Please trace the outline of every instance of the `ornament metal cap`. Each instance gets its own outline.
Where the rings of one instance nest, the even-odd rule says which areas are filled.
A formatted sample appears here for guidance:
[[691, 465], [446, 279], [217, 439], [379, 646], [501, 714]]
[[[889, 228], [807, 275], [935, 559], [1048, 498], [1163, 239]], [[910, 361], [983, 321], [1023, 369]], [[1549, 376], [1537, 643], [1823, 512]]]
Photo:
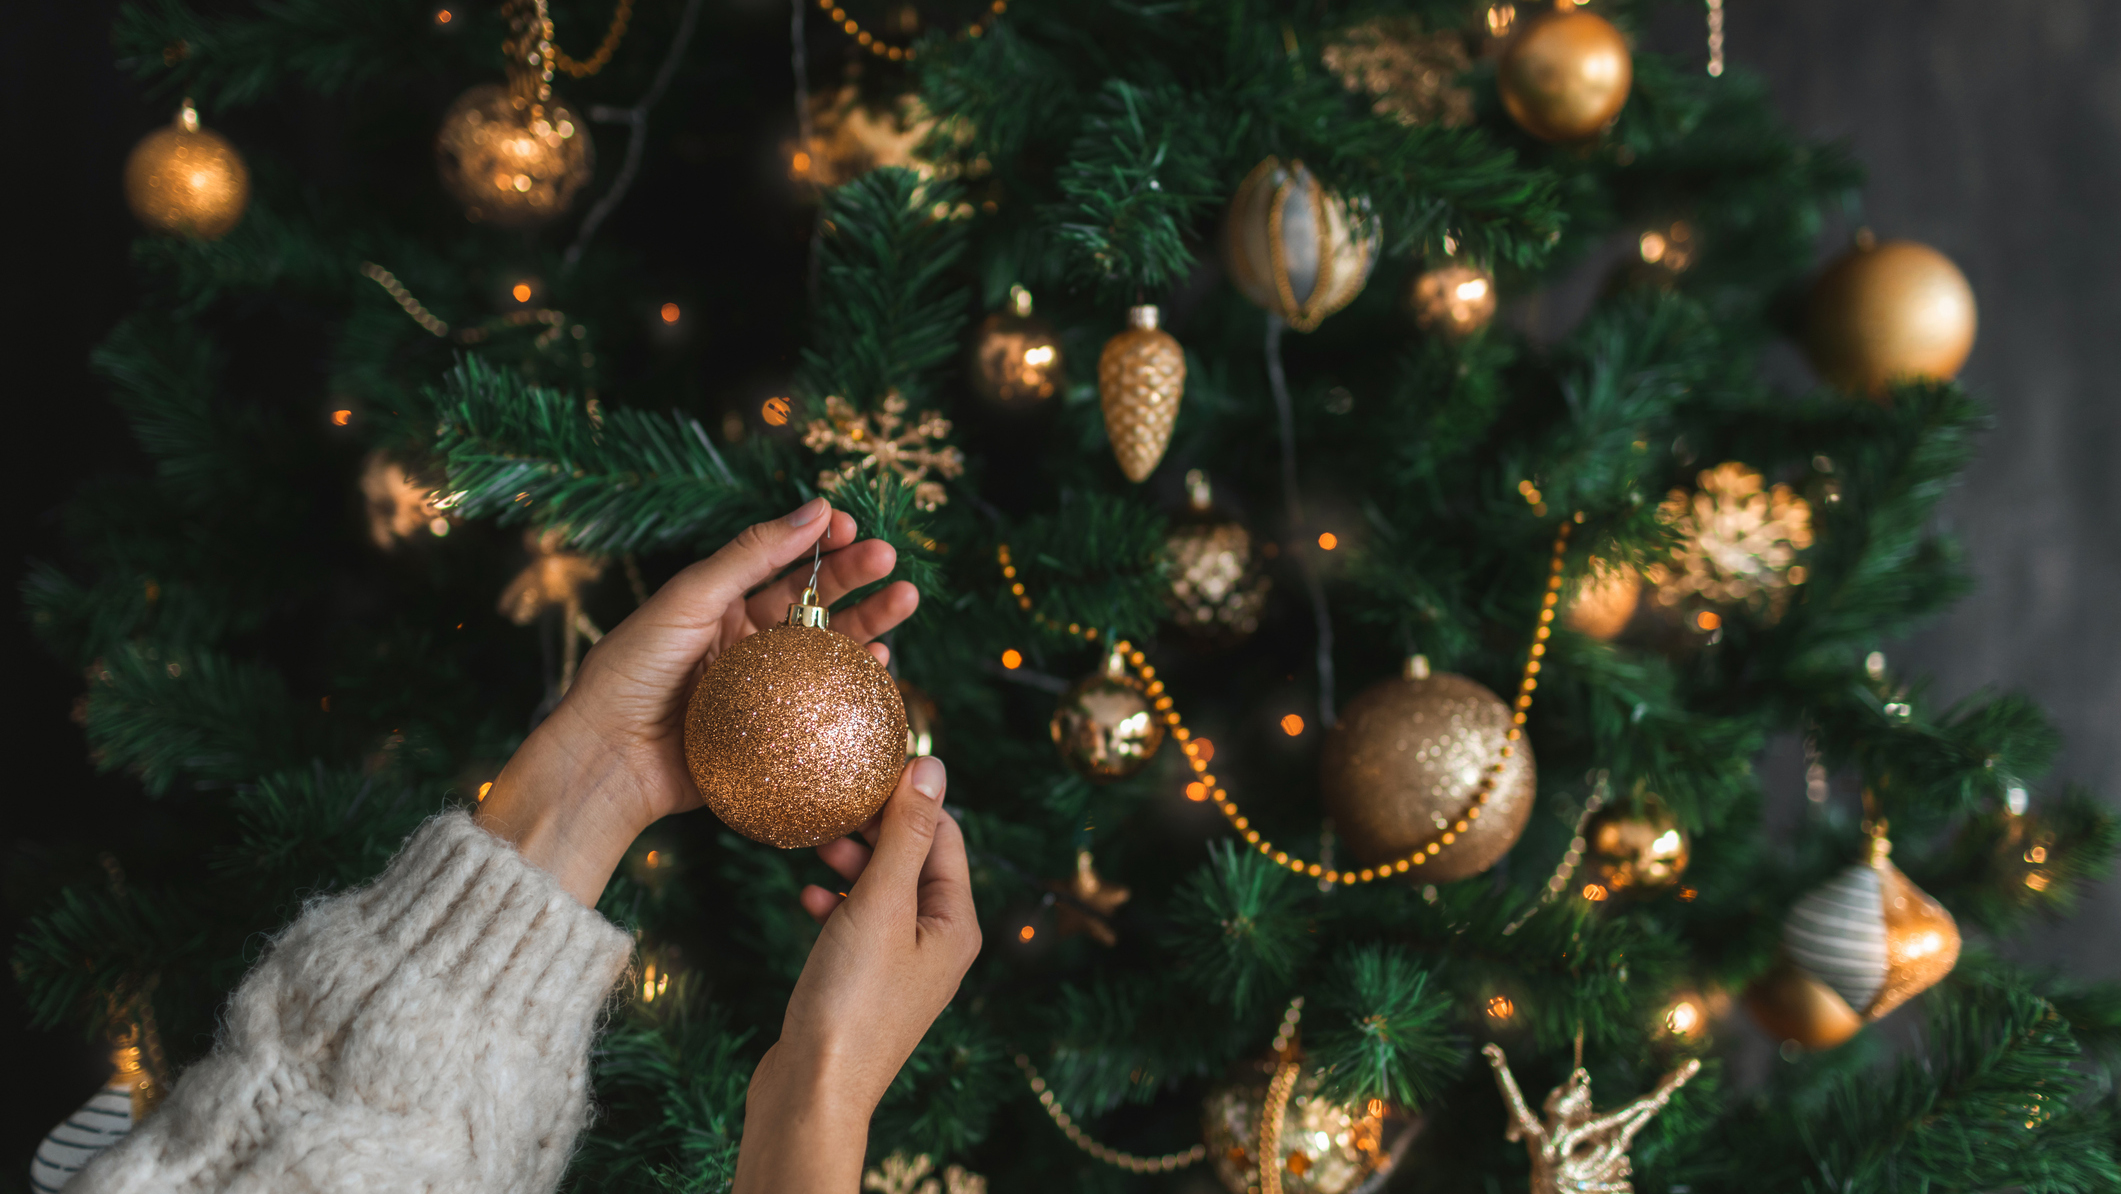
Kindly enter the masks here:
[[814, 546], [813, 572], [798, 600], [790, 604], [785, 621], [787, 626], [829, 629], [829, 608], [819, 602], [819, 595], [816, 584], [821, 565], [822, 537]]
[[1431, 667], [1426, 656], [1418, 653], [1409, 655], [1403, 664], [1403, 679], [1410, 681], [1427, 680], [1431, 673]]
[[184, 131], [195, 133], [199, 131], [200, 122], [196, 108], [190, 96], [183, 99], [179, 110], [174, 120], [175, 125]]
[[1130, 328], [1149, 330], [1158, 329], [1160, 320], [1160, 312], [1158, 306], [1145, 304], [1130, 307], [1127, 316], [1127, 323]]

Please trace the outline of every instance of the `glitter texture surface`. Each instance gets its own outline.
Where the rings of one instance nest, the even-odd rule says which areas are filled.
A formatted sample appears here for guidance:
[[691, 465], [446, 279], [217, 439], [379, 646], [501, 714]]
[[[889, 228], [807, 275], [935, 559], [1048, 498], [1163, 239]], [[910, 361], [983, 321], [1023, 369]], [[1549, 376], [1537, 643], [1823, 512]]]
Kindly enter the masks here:
[[[1391, 1165], [1391, 1154], [1382, 1147], [1382, 1119], [1317, 1096], [1320, 1074], [1307, 1070], [1297, 1082], [1286, 1107], [1277, 1153], [1282, 1166], [1281, 1183], [1284, 1194], [1344, 1194]], [[1258, 1079], [1214, 1087], [1204, 1101], [1203, 1132], [1211, 1166], [1226, 1190], [1243, 1191], [1259, 1189], [1259, 1127], [1268, 1091], [1264, 1073]]]
[[[1325, 807], [1352, 853], [1365, 865], [1389, 861], [1437, 839], [1472, 808], [1483, 771], [1499, 759], [1512, 716], [1504, 701], [1477, 682], [1455, 674], [1437, 673], [1420, 680], [1391, 679], [1367, 689], [1347, 707], [1324, 749], [1321, 784]], [[1529, 743], [1520, 737], [1479, 817], [1409, 877], [1423, 883], [1449, 882], [1486, 871], [1514, 845], [1530, 816], [1537, 781]]]
[[729, 827], [754, 840], [784, 848], [815, 846], [851, 833], [877, 812], [889, 798], [906, 763], [907, 721], [901, 695], [885, 668], [854, 640], [828, 629], [776, 625], [741, 640], [707, 667], [687, 706], [684, 744], [691, 775], [708, 805]]

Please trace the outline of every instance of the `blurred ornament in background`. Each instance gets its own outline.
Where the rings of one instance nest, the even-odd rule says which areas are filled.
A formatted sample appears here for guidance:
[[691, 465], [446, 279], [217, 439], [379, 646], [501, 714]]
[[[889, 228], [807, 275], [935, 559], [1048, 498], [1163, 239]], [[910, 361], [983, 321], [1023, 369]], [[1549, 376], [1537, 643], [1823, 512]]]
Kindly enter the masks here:
[[1123, 657], [1116, 652], [1108, 657], [1101, 672], [1079, 681], [1062, 695], [1050, 722], [1051, 737], [1068, 767], [1095, 783], [1108, 783], [1131, 776], [1147, 766], [1163, 742], [1166, 732], [1164, 720], [1157, 716], [1144, 684], [1127, 673]]
[[1272, 155], [1258, 164], [1240, 185], [1229, 206], [1224, 232], [1224, 255], [1231, 279], [1243, 295], [1299, 332], [1313, 331], [1323, 319], [1346, 306], [1362, 289], [1379, 257], [1381, 226], [1363, 198], [1347, 201], [1323, 188], [1299, 160], [1285, 165]]
[[960, 118], [941, 123], [911, 90], [883, 100], [864, 97], [859, 82], [859, 68], [850, 68], [847, 81], [835, 91], [817, 93], [810, 97], [811, 130], [807, 144], [791, 143], [788, 152], [791, 179], [821, 189], [841, 185], [881, 167], [911, 168], [923, 178], [981, 176], [988, 172], [986, 158], [977, 156], [964, 163], [952, 152], [971, 143], [971, 127]]
[[91, 1160], [122, 1140], [158, 1105], [164, 1091], [149, 1068], [150, 1053], [159, 1054], [150, 1020], [128, 1026], [113, 1041], [110, 1057], [111, 1073], [104, 1086], [81, 1107], [47, 1133], [34, 1152], [30, 1166], [31, 1188], [37, 1191], [59, 1191]]
[[1050, 322], [1033, 314], [1033, 296], [1023, 286], [1011, 286], [1009, 309], [988, 315], [975, 334], [968, 373], [973, 388], [981, 397], [1004, 406], [1029, 406], [1054, 395], [1061, 374], [1061, 356], [1058, 338]]
[[890, 673], [861, 645], [829, 628], [829, 616], [811, 587], [789, 606], [787, 620], [739, 640], [710, 663], [691, 694], [684, 718], [684, 748], [689, 770], [707, 805], [730, 827], [752, 840], [783, 848], [815, 846], [852, 833], [883, 807], [904, 771], [908, 728], [905, 707]]
[[1177, 627], [1204, 642], [1236, 642], [1256, 632], [1271, 580], [1259, 567], [1251, 535], [1241, 522], [1219, 518], [1214, 508], [1212, 488], [1203, 470], [1188, 471], [1189, 507], [1166, 539], [1164, 557], [1166, 580], [1165, 602]]
[[1842, 1043], [1865, 1023], [1874, 1022], [1950, 974], [1960, 952], [1961, 938], [1952, 916], [1889, 862], [1891, 847], [1882, 823], [1873, 827], [1866, 860], [1851, 866], [1793, 904], [1784, 923], [1783, 944], [1787, 961], [1748, 990], [1746, 1004], [1763, 1029], [1809, 1049], [1827, 1049]]
[[1136, 305], [1127, 312], [1128, 329], [1111, 338], [1101, 352], [1098, 374], [1101, 405], [1109, 440], [1123, 474], [1131, 481], [1141, 483], [1155, 469], [1169, 444], [1184, 389], [1186, 366], [1184, 350], [1177, 340], [1159, 327], [1160, 310], [1154, 305]]
[[600, 578], [608, 561], [565, 548], [565, 530], [556, 528], [525, 533], [525, 547], [531, 557], [527, 565], [505, 588], [498, 604], [501, 613], [516, 625], [528, 625], [546, 610], [560, 608], [578, 612], [585, 587]]
[[[1210, 1088], [1203, 1105], [1203, 1130], [1208, 1160], [1218, 1180], [1232, 1194], [1257, 1194], [1273, 1176], [1284, 1194], [1347, 1194], [1391, 1169], [1394, 1159], [1384, 1142], [1384, 1105], [1376, 1099], [1351, 1107], [1318, 1096], [1321, 1075], [1293, 1060], [1279, 1062], [1269, 1059], [1246, 1066], [1248, 1076]], [[1263, 1158], [1279, 1172], [1271, 1175], [1261, 1173]], [[1278, 1118], [1279, 1132], [1266, 1131]]]
[[1632, 62], [1625, 37], [1608, 21], [1596, 15], [1564, 5], [1565, 9], [1518, 22], [1519, 28], [1498, 65], [1497, 81], [1504, 107], [1515, 122], [1534, 138], [1555, 143], [1582, 141], [1596, 135], [1617, 117], [1627, 101], [1632, 82]]
[[1336, 33], [1321, 52], [1322, 62], [1349, 90], [1373, 97], [1372, 111], [1409, 126], [1436, 125], [1457, 129], [1473, 123], [1475, 113], [1471, 91], [1461, 81], [1472, 65], [1463, 34], [1453, 30], [1425, 33], [1418, 18], [1403, 16], [1375, 16]]
[[1929, 246], [1909, 241], [1874, 242], [1865, 229], [1854, 248], [1827, 267], [1812, 288], [1805, 318], [1805, 346], [1816, 371], [1829, 383], [1852, 394], [1882, 397], [1888, 385], [1902, 381], [1948, 381], [1957, 375], [1971, 351], [1977, 330], [1976, 300], [1964, 275], [1949, 258]]
[[[1338, 835], [1360, 862], [1372, 866], [1403, 858], [1434, 841], [1442, 848], [1410, 875], [1426, 883], [1449, 882], [1486, 871], [1513, 847], [1530, 817], [1536, 789], [1536, 768], [1528, 740], [1510, 741], [1513, 713], [1503, 700], [1477, 682], [1460, 675], [1430, 672], [1425, 659], [1415, 656], [1402, 676], [1372, 685], [1351, 701], [1330, 733], [1321, 756], [1321, 796]], [[1483, 778], [1498, 761], [1502, 764], [1486, 802], [1477, 801]]]
[[1618, 636], [1632, 619], [1640, 600], [1642, 577], [1634, 568], [1592, 557], [1586, 572], [1576, 581], [1566, 605], [1565, 623], [1580, 634], [1601, 641], [1610, 641]]
[[1781, 616], [1794, 588], [1805, 583], [1809, 572], [1797, 557], [1814, 542], [1810, 505], [1786, 484], [1767, 486], [1760, 473], [1739, 462], [1727, 462], [1697, 474], [1695, 491], [1673, 489], [1659, 508], [1659, 517], [1681, 537], [1669, 560], [1651, 564], [1644, 573], [1654, 587], [1656, 604], [1669, 608], [1741, 605], [1772, 620]]
[[954, 479], [963, 473], [963, 455], [957, 447], [938, 442], [951, 433], [952, 424], [937, 411], [926, 411], [910, 422], [904, 417], [909, 404], [895, 388], [886, 395], [875, 411], [857, 411], [849, 401], [836, 395], [826, 396], [826, 416], [807, 423], [802, 444], [814, 453], [838, 453], [844, 458], [837, 468], [819, 472], [818, 488], [832, 494], [871, 469], [890, 469], [902, 484], [912, 489], [916, 506], [930, 512], [947, 503], [948, 495], [940, 481], [930, 478]]
[[1452, 263], [1423, 271], [1415, 277], [1407, 294], [1416, 325], [1423, 331], [1455, 338], [1467, 336], [1487, 326], [1497, 309], [1497, 296], [1493, 276], [1486, 271], [1468, 264]]
[[931, 1156], [924, 1154], [910, 1156], [902, 1152], [894, 1152], [883, 1159], [878, 1167], [867, 1170], [863, 1175], [861, 1189], [876, 1194], [987, 1194], [988, 1186], [985, 1178], [954, 1164], [937, 1173]]
[[464, 207], [468, 219], [509, 228], [536, 228], [565, 213], [594, 173], [594, 150], [587, 128], [569, 106], [555, 98], [539, 103], [518, 84], [486, 84], [471, 88], [456, 100], [444, 116], [435, 143], [437, 167], [445, 189]]
[[1632, 1162], [1627, 1153], [1636, 1135], [1669, 1103], [1674, 1093], [1701, 1070], [1701, 1062], [1692, 1058], [1664, 1077], [1653, 1091], [1602, 1115], [1596, 1112], [1592, 1102], [1589, 1073], [1579, 1064], [1567, 1080], [1547, 1094], [1540, 1117], [1533, 1114], [1510, 1071], [1503, 1050], [1492, 1042], [1481, 1048], [1496, 1074], [1509, 1115], [1508, 1141], [1524, 1140], [1531, 1161], [1530, 1194], [1632, 1194]]
[[250, 190], [248, 170], [241, 156], [223, 136], [201, 126], [195, 106], [186, 97], [171, 125], [153, 131], [137, 143], [127, 159], [124, 175], [127, 202], [136, 218], [153, 233], [213, 240], [222, 237], [240, 221], [246, 209]]
[[399, 542], [424, 531], [440, 536], [447, 535], [451, 524], [436, 504], [436, 494], [430, 487], [414, 480], [403, 466], [378, 448], [364, 460], [359, 480], [371, 539], [379, 549], [390, 550]]
[[1635, 806], [1609, 805], [1592, 814], [1581, 832], [1586, 842], [1588, 866], [1603, 886], [1614, 892], [1653, 893], [1673, 886], [1684, 874], [1690, 858], [1690, 844], [1684, 831], [1662, 802], [1651, 796], [1642, 798]]
[[907, 760], [934, 754], [936, 747], [936, 728], [939, 723], [939, 714], [935, 703], [924, 691], [900, 678], [895, 678], [894, 682], [904, 704], [908, 723], [906, 749]]
[[1078, 850], [1075, 875], [1067, 882], [1047, 884], [1048, 889], [1066, 897], [1055, 902], [1056, 932], [1061, 938], [1085, 933], [1104, 947], [1116, 945], [1117, 937], [1109, 919], [1131, 896], [1130, 888], [1105, 882], [1097, 872], [1090, 850]]

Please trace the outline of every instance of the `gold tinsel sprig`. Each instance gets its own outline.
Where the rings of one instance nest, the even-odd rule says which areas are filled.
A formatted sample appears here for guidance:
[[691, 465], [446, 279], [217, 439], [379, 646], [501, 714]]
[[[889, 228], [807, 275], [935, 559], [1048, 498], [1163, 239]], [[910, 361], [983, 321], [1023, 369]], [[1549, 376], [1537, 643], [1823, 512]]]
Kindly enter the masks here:
[[933, 511], [948, 501], [944, 486], [929, 474], [952, 480], [963, 473], [963, 456], [958, 448], [937, 442], [951, 432], [952, 424], [938, 412], [928, 410], [909, 422], [904, 416], [909, 404], [895, 389], [887, 394], [876, 411], [859, 411], [843, 397], [827, 396], [825, 416], [807, 423], [803, 444], [817, 454], [836, 453], [844, 458], [838, 467], [821, 471], [818, 484], [824, 492], [835, 493], [859, 472], [872, 467], [887, 467], [914, 489], [915, 503], [922, 510]]
[[1661, 606], [1675, 607], [1693, 604], [1744, 605], [1777, 617], [1787, 605], [1791, 589], [1806, 582], [1807, 570], [1797, 559], [1814, 542], [1810, 505], [1786, 484], [1767, 485], [1759, 472], [1735, 461], [1699, 472], [1695, 490], [1673, 489], [1660, 506], [1660, 517], [1681, 539], [1668, 561], [1650, 565], [1646, 572]]

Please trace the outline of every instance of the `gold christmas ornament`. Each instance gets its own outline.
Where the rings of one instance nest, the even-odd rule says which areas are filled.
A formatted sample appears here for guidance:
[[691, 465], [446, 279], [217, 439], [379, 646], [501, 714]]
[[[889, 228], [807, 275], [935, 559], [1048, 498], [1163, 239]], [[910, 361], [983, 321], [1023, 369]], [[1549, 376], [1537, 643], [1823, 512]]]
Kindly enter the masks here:
[[[1258, 1194], [1273, 1181], [1284, 1194], [1345, 1194], [1392, 1167], [1392, 1156], [1383, 1143], [1383, 1103], [1373, 1100], [1353, 1108], [1317, 1096], [1321, 1075], [1292, 1060], [1277, 1062], [1270, 1059], [1250, 1067], [1252, 1075], [1211, 1089], [1204, 1101], [1203, 1128], [1208, 1158], [1218, 1180], [1232, 1194]], [[1261, 1173], [1262, 1157], [1270, 1161], [1269, 1173]], [[1279, 1119], [1279, 1132], [1262, 1131]]]
[[1095, 783], [1108, 783], [1131, 776], [1147, 765], [1161, 746], [1166, 733], [1164, 720], [1156, 715], [1144, 685], [1126, 672], [1124, 659], [1116, 653], [1108, 658], [1102, 671], [1075, 684], [1062, 695], [1050, 724], [1051, 737], [1068, 767]]
[[1541, 16], [1521, 28], [1498, 64], [1497, 79], [1502, 101], [1510, 116], [1531, 136], [1547, 142], [1578, 142], [1599, 133], [1621, 112], [1632, 84], [1632, 61], [1625, 37], [1603, 17], [1574, 8]]
[[1051, 323], [1034, 315], [1031, 292], [1020, 286], [1011, 286], [1009, 309], [989, 315], [981, 324], [975, 336], [968, 375], [975, 391], [983, 398], [1004, 406], [1029, 406], [1052, 396], [1062, 375], [1059, 341]]
[[594, 172], [594, 151], [587, 128], [570, 107], [556, 99], [539, 104], [514, 85], [488, 84], [473, 87], [457, 99], [444, 116], [435, 143], [437, 167], [445, 189], [464, 207], [468, 219], [510, 228], [535, 228], [565, 213]]
[[1806, 314], [1805, 345], [1815, 368], [1827, 382], [1850, 393], [1878, 397], [1895, 381], [1952, 379], [1960, 370], [1972, 349], [1977, 329], [1976, 300], [1964, 275], [1949, 258], [1929, 246], [1909, 241], [1889, 241], [1881, 244], [1861, 243], [1828, 267], [1813, 286]]
[[1361, 290], [1377, 260], [1381, 238], [1380, 225], [1362, 198], [1350, 203], [1323, 189], [1299, 160], [1286, 165], [1271, 155], [1257, 165], [1240, 185], [1228, 211], [1224, 233], [1224, 256], [1233, 282], [1243, 295], [1299, 332], [1313, 331], [1323, 319], [1347, 305]]
[[[815, 93], [811, 98], [811, 134], [807, 143], [793, 143], [789, 149], [790, 177], [818, 188], [836, 187], [881, 167], [911, 168], [923, 178], [952, 177], [964, 172], [956, 162], [928, 157], [920, 152], [941, 127], [945, 132], [940, 144], [955, 148], [971, 141], [971, 128], [958, 119], [943, 126], [914, 93], [907, 92], [883, 101], [865, 99], [857, 82], [851, 79], [835, 91]], [[971, 173], [979, 173], [981, 164], [977, 160]]]
[[1642, 578], [1635, 569], [1593, 557], [1585, 574], [1579, 578], [1568, 601], [1565, 623], [1579, 633], [1600, 641], [1610, 641], [1618, 636], [1632, 619], [1640, 600]]
[[1880, 825], [1874, 829], [1865, 861], [1851, 866], [1795, 903], [1785, 920], [1783, 943], [1789, 966], [1748, 991], [1748, 1008], [1769, 1032], [1811, 1048], [1830, 1048], [1944, 978], [1956, 963], [1962, 941], [1951, 915], [1889, 862], [1891, 846]]
[[1465, 337], [1487, 326], [1497, 309], [1497, 296], [1493, 276], [1484, 270], [1467, 264], [1448, 264], [1419, 273], [1411, 284], [1408, 299], [1417, 327], [1424, 331], [1453, 338]]
[[1530, 1194], [1632, 1194], [1632, 1163], [1627, 1153], [1637, 1133], [1668, 1104], [1674, 1093], [1700, 1070], [1700, 1061], [1691, 1058], [1661, 1080], [1654, 1090], [1614, 1110], [1599, 1115], [1593, 1107], [1588, 1072], [1579, 1065], [1567, 1080], [1548, 1094], [1538, 1117], [1532, 1113], [1510, 1070], [1503, 1050], [1492, 1042], [1481, 1049], [1495, 1071], [1511, 1120], [1505, 1139], [1525, 1142], [1531, 1161]]
[[[1510, 707], [1481, 684], [1458, 674], [1432, 673], [1417, 655], [1401, 678], [1382, 681], [1359, 694], [1347, 707], [1325, 743], [1321, 764], [1321, 793], [1337, 833], [1360, 862], [1370, 866], [1405, 856], [1433, 840], [1442, 847], [1416, 873], [1423, 883], [1449, 882], [1485, 871], [1513, 847], [1530, 816], [1537, 786], [1534, 759], [1528, 741], [1508, 739], [1514, 720]], [[1476, 798], [1490, 767], [1502, 763], [1484, 804]]]
[[1684, 831], [1663, 803], [1647, 798], [1639, 807], [1608, 806], [1591, 815], [1581, 832], [1586, 844], [1590, 869], [1607, 891], [1649, 892], [1669, 888], [1683, 876], [1690, 858], [1690, 844]]
[[376, 450], [364, 460], [359, 483], [364, 500], [370, 537], [377, 547], [386, 550], [424, 530], [439, 536], [447, 534], [451, 526], [437, 505], [437, 496], [431, 488], [414, 480], [402, 465], [392, 460], [381, 450]]
[[706, 803], [729, 827], [754, 840], [784, 848], [815, 846], [850, 834], [877, 813], [890, 797], [905, 766], [907, 714], [891, 675], [863, 646], [829, 629], [829, 616], [811, 587], [789, 608], [787, 622], [741, 639], [709, 665], [691, 696], [685, 716], [684, 746], [691, 774]]
[[924, 411], [917, 420], [906, 421], [907, 401], [894, 389], [887, 394], [876, 411], [861, 412], [839, 395], [826, 397], [826, 416], [808, 423], [802, 443], [814, 453], [838, 453], [847, 458], [835, 469], [822, 470], [818, 478], [819, 488], [834, 494], [851, 479], [871, 468], [888, 468], [913, 489], [916, 506], [931, 512], [947, 502], [947, 493], [940, 481], [930, 479], [930, 472], [947, 480], [963, 474], [963, 456], [958, 448], [938, 443], [951, 432], [952, 423], [935, 411]]
[[918, 757], [935, 754], [935, 732], [940, 720], [936, 704], [925, 692], [901, 679], [895, 679], [894, 683], [899, 692], [906, 711], [907, 722], [906, 759], [910, 761]]
[[1177, 627], [1203, 640], [1241, 640], [1256, 631], [1271, 581], [1259, 568], [1250, 533], [1240, 522], [1217, 519], [1214, 512], [1212, 488], [1202, 470], [1188, 471], [1189, 511], [1166, 539], [1164, 556], [1167, 580], [1165, 602]]
[[1159, 309], [1152, 305], [1137, 305], [1128, 311], [1128, 329], [1108, 340], [1101, 353], [1098, 373], [1101, 404], [1108, 436], [1122, 472], [1131, 481], [1140, 483], [1153, 471], [1168, 446], [1183, 393], [1186, 368], [1184, 350], [1173, 336], [1159, 328]]
[[1669, 561], [1652, 564], [1645, 571], [1659, 605], [1671, 608], [1742, 605], [1773, 620], [1787, 605], [1793, 588], [1804, 583], [1809, 571], [1796, 560], [1813, 542], [1810, 505], [1786, 484], [1766, 485], [1762, 474], [1738, 462], [1727, 462], [1697, 474], [1695, 491], [1671, 490], [1658, 514], [1681, 538]]
[[201, 126], [195, 107], [187, 97], [171, 125], [150, 133], [133, 148], [125, 166], [125, 192], [132, 212], [151, 232], [215, 240], [229, 232], [242, 218], [249, 198], [249, 175], [242, 157], [224, 137]]
[[501, 613], [516, 625], [527, 625], [548, 609], [580, 609], [583, 589], [601, 577], [607, 560], [566, 549], [562, 529], [528, 532], [524, 543], [532, 558], [526, 567], [506, 586], [498, 604]]
[[1070, 897], [1056, 902], [1056, 932], [1063, 937], [1086, 934], [1103, 946], [1110, 947], [1116, 945], [1117, 937], [1109, 919], [1131, 896], [1130, 888], [1105, 882], [1097, 872], [1090, 850], [1079, 850], [1077, 856], [1076, 872], [1068, 882], [1048, 884], [1049, 889]]
[[1324, 66], [1338, 76], [1347, 89], [1374, 97], [1371, 110], [1407, 126], [1436, 125], [1455, 128], [1471, 124], [1474, 118], [1473, 95], [1459, 80], [1472, 67], [1464, 36], [1455, 30], [1425, 33], [1418, 18], [1378, 15], [1340, 32], [1327, 43], [1321, 55]]
[[880, 1166], [864, 1172], [861, 1189], [879, 1194], [987, 1194], [988, 1186], [985, 1178], [953, 1164], [937, 1174], [932, 1158], [925, 1154], [910, 1157], [902, 1152], [894, 1152], [883, 1159]]

